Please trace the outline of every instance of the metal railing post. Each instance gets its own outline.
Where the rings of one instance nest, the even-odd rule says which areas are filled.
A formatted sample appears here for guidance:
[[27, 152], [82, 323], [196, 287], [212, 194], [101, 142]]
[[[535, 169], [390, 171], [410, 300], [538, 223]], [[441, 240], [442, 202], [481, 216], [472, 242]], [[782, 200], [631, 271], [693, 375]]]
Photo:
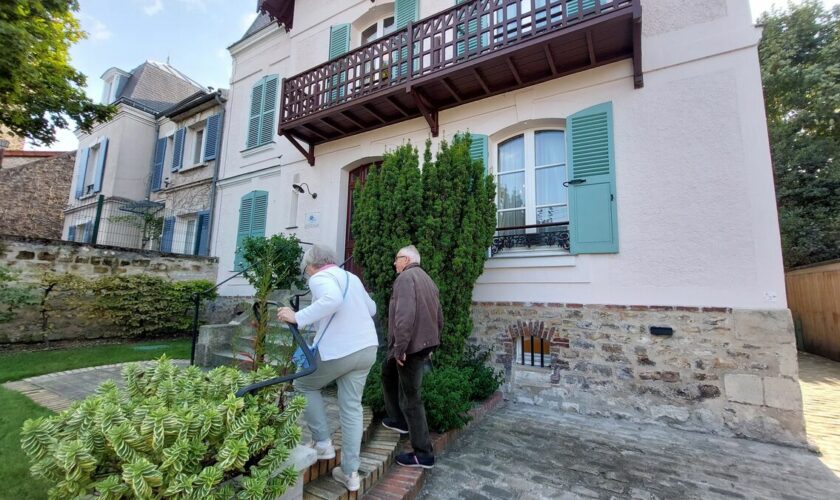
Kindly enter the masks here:
[[194, 308], [194, 312], [192, 330], [192, 340], [190, 362], [190, 366], [194, 365], [196, 347], [198, 338], [199, 330], [198, 324], [199, 316], [199, 311], [201, 299], [201, 295], [200, 291], [193, 294]]
[[100, 225], [100, 221], [104, 202], [104, 195], [100, 194], [97, 199], [97, 203], [94, 221], [92, 231], [91, 244], [96, 244], [97, 242]]

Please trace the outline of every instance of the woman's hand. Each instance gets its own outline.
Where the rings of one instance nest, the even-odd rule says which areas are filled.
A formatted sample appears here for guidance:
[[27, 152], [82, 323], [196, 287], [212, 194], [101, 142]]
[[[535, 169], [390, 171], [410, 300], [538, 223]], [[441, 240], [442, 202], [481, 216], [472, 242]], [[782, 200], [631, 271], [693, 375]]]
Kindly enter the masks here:
[[278, 320], [288, 323], [297, 324], [295, 313], [292, 309], [287, 307], [282, 308], [278, 309]]

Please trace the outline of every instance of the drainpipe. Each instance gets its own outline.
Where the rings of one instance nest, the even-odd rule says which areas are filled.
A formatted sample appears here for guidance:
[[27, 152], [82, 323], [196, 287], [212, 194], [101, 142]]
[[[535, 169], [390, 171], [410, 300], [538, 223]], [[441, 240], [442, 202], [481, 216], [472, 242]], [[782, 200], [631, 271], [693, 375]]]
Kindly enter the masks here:
[[208, 223], [208, 254], [211, 247], [212, 249], [212, 231], [215, 218], [215, 203], [216, 197], [218, 176], [222, 157], [222, 150], [224, 129], [225, 109], [226, 100], [221, 99], [221, 90], [217, 90], [214, 98], [221, 107], [220, 126], [220, 131], [218, 141], [217, 153], [211, 185], [209, 218]]
[[155, 164], [155, 154], [158, 140], [159, 130], [159, 123], [157, 120], [158, 116], [155, 116], [155, 125], [154, 142], [153, 149], [151, 157], [150, 170], [150, 175], [149, 180], [147, 186], [146, 196], [145, 197], [147, 201], [151, 201], [150, 197], [152, 190], [152, 184], [154, 176]]

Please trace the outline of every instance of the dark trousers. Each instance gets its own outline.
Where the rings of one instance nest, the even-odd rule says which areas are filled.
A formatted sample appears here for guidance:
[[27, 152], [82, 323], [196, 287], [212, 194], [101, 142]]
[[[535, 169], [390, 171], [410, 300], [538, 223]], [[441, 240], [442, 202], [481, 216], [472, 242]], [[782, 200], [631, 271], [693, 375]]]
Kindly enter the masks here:
[[433, 456], [433, 450], [421, 395], [421, 388], [425, 365], [429, 354], [432, 349], [425, 349], [417, 353], [407, 355], [404, 365], [400, 367], [394, 358], [386, 359], [383, 363], [381, 372], [385, 407], [388, 416], [400, 425], [408, 428], [412, 447], [417, 455], [421, 457]]

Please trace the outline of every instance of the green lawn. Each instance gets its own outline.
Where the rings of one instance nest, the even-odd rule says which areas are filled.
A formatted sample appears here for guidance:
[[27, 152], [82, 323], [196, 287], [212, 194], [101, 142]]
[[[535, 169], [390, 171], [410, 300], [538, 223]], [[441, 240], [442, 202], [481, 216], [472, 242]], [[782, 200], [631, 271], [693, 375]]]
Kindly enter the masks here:
[[[158, 358], [164, 353], [171, 358], [189, 359], [191, 345], [189, 340], [164, 340], [160, 341], [75, 348], [51, 351], [8, 353], [0, 354], [0, 383], [55, 372], [85, 367]], [[47, 415], [51, 413], [17, 392], [0, 387], [0, 464], [0, 499], [45, 499], [48, 485], [36, 481], [29, 476], [29, 461], [20, 448], [19, 439], [20, 428], [26, 419]]]

